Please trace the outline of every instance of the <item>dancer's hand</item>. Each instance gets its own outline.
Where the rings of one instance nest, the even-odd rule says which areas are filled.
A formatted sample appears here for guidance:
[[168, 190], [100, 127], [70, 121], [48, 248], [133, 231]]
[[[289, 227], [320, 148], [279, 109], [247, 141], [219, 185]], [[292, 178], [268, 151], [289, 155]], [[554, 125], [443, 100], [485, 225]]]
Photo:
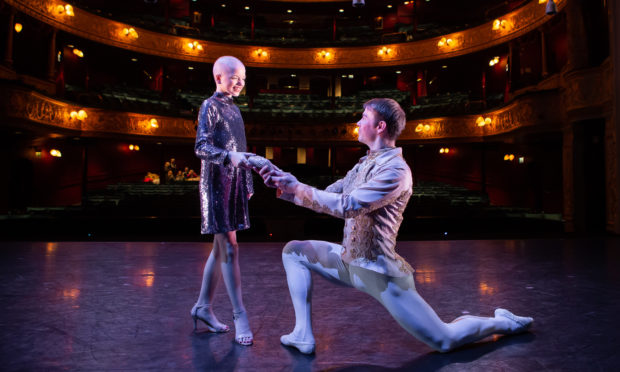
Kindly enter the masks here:
[[295, 193], [297, 186], [300, 184], [296, 178], [291, 173], [285, 172], [278, 172], [278, 174], [270, 177], [272, 181], [278, 189], [285, 193]]
[[259, 172], [260, 176], [263, 178], [264, 182], [265, 185], [272, 188], [275, 188], [276, 186], [273, 182], [271, 177], [278, 174], [279, 169], [274, 169], [274, 167], [268, 164], [261, 168]]
[[237, 167], [247, 169], [251, 169], [251, 166], [247, 160], [248, 157], [255, 155], [256, 154], [245, 152], [241, 152], [229, 151], [228, 155], [230, 160], [234, 167]]

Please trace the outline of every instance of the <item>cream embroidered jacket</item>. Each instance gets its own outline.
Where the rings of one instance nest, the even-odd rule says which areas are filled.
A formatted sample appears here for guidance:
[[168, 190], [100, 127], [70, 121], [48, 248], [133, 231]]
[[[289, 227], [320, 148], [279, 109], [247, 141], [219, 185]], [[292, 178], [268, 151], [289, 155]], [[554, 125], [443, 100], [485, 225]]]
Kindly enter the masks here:
[[410, 169], [402, 156], [402, 148], [389, 148], [371, 152], [362, 158], [347, 174], [344, 178], [329, 186], [323, 191], [301, 183], [294, 193], [283, 193], [280, 198], [321, 213], [326, 213], [336, 217], [345, 219], [342, 260], [348, 264], [362, 267], [391, 276], [403, 276], [413, 273], [411, 266], [395, 252], [397, 232], [402, 221], [402, 215], [412, 192], [412, 177]]

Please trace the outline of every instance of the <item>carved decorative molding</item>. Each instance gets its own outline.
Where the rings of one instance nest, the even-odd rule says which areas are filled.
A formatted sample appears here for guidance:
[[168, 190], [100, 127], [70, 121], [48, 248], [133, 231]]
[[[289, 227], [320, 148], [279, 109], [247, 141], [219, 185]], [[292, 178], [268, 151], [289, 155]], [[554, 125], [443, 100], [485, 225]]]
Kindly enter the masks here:
[[[117, 112], [96, 108], [89, 108], [56, 100], [35, 92], [9, 88], [0, 90], [0, 96], [2, 100], [0, 104], [0, 112], [4, 116], [15, 119], [30, 121], [59, 128], [78, 131], [84, 134], [109, 133], [162, 137], [195, 138], [195, 122], [191, 120], [133, 113]], [[83, 109], [87, 116], [82, 120], [71, 115], [72, 112], [78, 112]], [[157, 127], [152, 126], [151, 121], [154, 117], [157, 121]]]
[[[3, 99], [0, 105], [0, 112], [6, 117], [34, 122], [55, 127], [78, 131], [88, 135], [106, 133], [187, 139], [195, 138], [195, 121], [186, 119], [142, 114], [110, 111], [104, 109], [83, 107], [53, 99], [38, 93], [16, 88], [6, 87], [0, 91], [0, 95]], [[551, 126], [558, 123], [557, 111], [559, 96], [556, 90], [531, 94], [522, 98], [503, 108], [482, 114], [491, 121], [481, 128], [477, 122], [478, 116], [470, 115], [414, 120], [409, 121], [399, 140], [407, 142], [423, 142], [428, 140], [481, 138], [507, 133], [520, 128], [535, 126]], [[293, 124], [286, 122], [266, 125], [259, 123], [246, 123], [246, 132], [249, 140], [254, 142], [293, 141], [297, 143], [336, 142], [357, 142], [356, 123], [327, 124], [305, 123]], [[78, 110], [84, 110], [88, 116], [82, 120], [77, 118]], [[154, 117], [157, 121], [157, 126], [153, 127], [150, 122]]]
[[564, 87], [564, 106], [568, 115], [571, 120], [578, 120], [585, 119], [589, 117], [600, 117], [601, 112], [611, 112], [612, 108], [613, 90], [612, 86], [613, 74], [609, 58], [601, 67], [571, 71], [563, 76], [562, 86]]
[[[424, 40], [397, 44], [355, 47], [330, 48], [330, 58], [318, 57], [325, 48], [280, 48], [274, 47], [227, 44], [170, 35], [151, 31], [101, 17], [78, 8], [74, 8], [74, 17], [59, 13], [54, 9], [66, 3], [55, 0], [5, 0], [5, 2], [22, 12], [64, 31], [101, 43], [142, 53], [183, 60], [211, 63], [221, 55], [233, 55], [243, 60], [246, 65], [252, 67], [285, 68], [330, 69], [407, 65], [454, 57], [471, 53], [504, 43], [536, 29], [551, 18], [545, 14], [545, 6], [535, 1], [501, 17], [501, 26], [494, 30], [494, 21], [473, 28]], [[393, 50], [389, 55], [381, 55], [376, 52], [384, 46]], [[138, 37], [128, 37], [124, 30], [133, 27]], [[557, 0], [558, 9], [564, 8], [568, 0]], [[197, 40], [203, 48], [192, 48], [187, 45]], [[438, 45], [442, 39], [451, 40], [450, 45]], [[266, 53], [256, 53], [259, 48]]]

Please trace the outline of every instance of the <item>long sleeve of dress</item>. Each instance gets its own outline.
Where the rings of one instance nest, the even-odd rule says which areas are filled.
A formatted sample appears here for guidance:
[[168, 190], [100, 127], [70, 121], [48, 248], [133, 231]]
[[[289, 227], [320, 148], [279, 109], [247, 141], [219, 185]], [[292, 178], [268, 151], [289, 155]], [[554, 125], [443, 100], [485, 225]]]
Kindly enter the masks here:
[[[206, 100], [201, 105], [198, 117], [198, 123], [195, 147], [195, 153], [198, 158], [205, 160], [214, 164], [225, 165], [229, 162], [227, 150], [214, 146], [214, 127], [218, 119], [219, 114], [216, 109]], [[249, 182], [251, 187], [251, 178]]]

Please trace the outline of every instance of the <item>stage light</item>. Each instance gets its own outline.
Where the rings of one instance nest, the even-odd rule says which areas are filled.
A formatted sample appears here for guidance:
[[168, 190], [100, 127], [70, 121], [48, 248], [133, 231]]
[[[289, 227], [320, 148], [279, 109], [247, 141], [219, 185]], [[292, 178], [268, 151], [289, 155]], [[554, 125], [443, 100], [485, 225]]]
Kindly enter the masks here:
[[24, 26], [20, 23], [15, 23], [14, 28], [17, 33], [20, 33], [22, 31], [23, 27]]

